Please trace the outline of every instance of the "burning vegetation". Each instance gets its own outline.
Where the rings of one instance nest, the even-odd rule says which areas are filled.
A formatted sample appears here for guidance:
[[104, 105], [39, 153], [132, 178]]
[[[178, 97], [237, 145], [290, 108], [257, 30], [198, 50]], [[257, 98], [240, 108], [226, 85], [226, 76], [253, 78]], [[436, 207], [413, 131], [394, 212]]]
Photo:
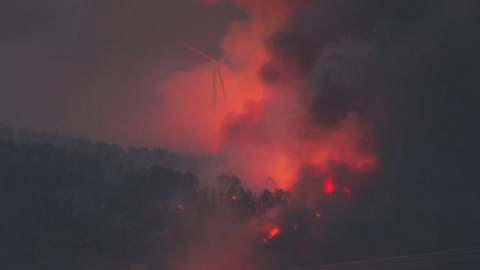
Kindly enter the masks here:
[[[412, 242], [419, 252], [441, 244], [450, 249], [453, 242], [462, 244], [465, 232], [478, 231], [478, 215], [461, 216], [461, 226], [446, 222], [463, 211], [454, 211], [411, 217], [407, 213], [449, 198], [450, 203], [464, 197], [478, 199], [477, 173], [473, 173], [475, 148], [468, 144], [478, 137], [459, 124], [458, 119], [471, 119], [474, 97], [455, 88], [476, 89], [471, 78], [478, 78], [478, 64], [472, 61], [480, 46], [468, 42], [476, 37], [478, 18], [467, 0], [454, 9], [449, 1], [387, 1], [231, 0], [247, 17], [231, 23], [219, 45], [223, 58], [216, 60], [200, 51], [186, 37], [186, 47], [205, 58], [201, 58], [182, 47], [182, 57], [195, 64], [165, 76], [156, 89], [159, 99], [146, 120], [133, 115], [129, 121], [147, 125], [154, 142], [175, 151], [201, 153], [199, 157], [191, 159], [162, 150], [150, 150], [81, 142], [72, 148], [33, 141], [20, 141], [12, 137], [0, 140], [1, 212], [11, 221], [0, 224], [5, 245], [0, 245], [0, 261], [7, 261], [16, 268], [70, 269], [73, 261], [83, 269], [168, 269], [175, 270], [246, 269], [253, 270], [309, 266], [366, 257], [393, 256], [395, 251], [410, 251]], [[472, 182], [470, 191], [456, 192], [451, 180]], [[30, 260], [24, 266], [11, 258], [23, 252]], [[439, 146], [453, 151], [433, 157]], [[443, 111], [449, 100], [459, 101], [447, 112]], [[466, 134], [449, 145], [459, 130]], [[142, 129], [135, 129], [130, 136], [142, 136]], [[467, 30], [463, 36], [458, 30], [462, 25]], [[390, 203], [395, 196], [404, 200]], [[438, 240], [441, 234], [452, 236]], [[454, 170], [441, 171], [451, 165]], [[434, 189], [444, 184], [446, 189]]]

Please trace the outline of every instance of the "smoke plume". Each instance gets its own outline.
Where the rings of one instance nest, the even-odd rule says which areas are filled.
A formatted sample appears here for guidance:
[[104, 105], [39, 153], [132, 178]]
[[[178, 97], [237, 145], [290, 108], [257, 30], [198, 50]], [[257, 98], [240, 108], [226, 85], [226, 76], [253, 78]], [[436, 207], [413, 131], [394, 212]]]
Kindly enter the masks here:
[[[36, 5], [25, 1], [9, 1], [0, 28], [0, 43], [3, 69], [0, 117], [9, 124], [52, 130], [123, 144], [154, 145], [177, 151], [205, 154], [205, 159], [172, 154], [166, 151], [130, 148], [126, 154], [118, 145], [77, 143], [86, 151], [59, 149], [49, 144], [2, 142], [0, 172], [8, 177], [3, 177], [3, 214], [15, 222], [4, 222], [4, 237], [11, 247], [48, 232], [59, 239], [13, 248], [2, 244], [3, 257], [15, 266], [23, 248], [30, 253], [32, 266], [67, 269], [74, 262], [88, 269], [259, 269], [296, 268], [350, 261], [377, 259], [478, 245], [479, 143], [478, 110], [480, 26], [479, 3], [474, 0], [389, 1], [385, 0], [262, 0], [136, 1], [135, 6], [126, 0], [74, 1], [68, 4], [55, 0]], [[207, 60], [177, 43], [184, 42], [217, 59], [232, 51], [221, 67], [227, 103], [217, 86], [216, 106], [212, 106], [212, 65]], [[8, 13], [32, 15], [28, 24]], [[454, 264], [444, 269], [468, 269]], [[71, 242], [62, 239], [65, 232]]]
[[[289, 32], [293, 12], [302, 10], [311, 5], [310, 1], [235, 1], [249, 16], [248, 21], [238, 21], [233, 23], [221, 44], [224, 53], [235, 50], [222, 69], [228, 100], [224, 105], [218, 95], [216, 108], [212, 109], [208, 92], [211, 88], [211, 67], [206, 63], [189, 70], [175, 74], [159, 87], [165, 101], [159, 108], [156, 120], [160, 129], [158, 134], [177, 150], [214, 152], [225, 156], [226, 160], [212, 175], [227, 172], [235, 174], [256, 189], [265, 187], [264, 180], [272, 177], [280, 188], [292, 188], [300, 177], [301, 167], [314, 166], [327, 173], [332, 163], [344, 164], [357, 171], [374, 170], [376, 161], [374, 145], [371, 130], [364, 93], [349, 82], [351, 76], [345, 62], [352, 50], [358, 50], [360, 54], [366, 49], [359, 46], [343, 48], [331, 45], [329, 50], [323, 50], [314, 42], [301, 37], [292, 37]], [[185, 55], [197, 56], [185, 49]], [[170, 127], [166, 131], [161, 127]]]
[[[253, 221], [253, 231], [263, 235], [263, 243], [251, 241], [249, 250], [258, 251], [259, 257], [253, 258], [234, 250], [249, 243], [239, 241], [239, 246], [222, 250], [227, 257], [237, 254], [257, 267], [273, 266], [280, 267], [308, 266], [348, 258], [358, 258], [362, 252], [351, 246], [348, 241], [359, 243], [373, 241], [370, 249], [388, 256], [388, 250], [381, 251], [382, 238], [366, 239], [381, 227], [380, 223], [361, 216], [369, 213], [351, 209], [352, 205], [365, 206], [372, 200], [382, 200], [381, 207], [400, 194], [422, 194], [426, 188], [418, 189], [413, 179], [424, 184], [430, 180], [409, 174], [410, 163], [404, 160], [398, 148], [409, 144], [406, 132], [415, 138], [433, 138], [434, 134], [422, 137], [421, 131], [438, 132], [446, 140], [445, 131], [426, 127], [431, 119], [441, 120], [434, 115], [448, 102], [442, 98], [439, 104], [437, 89], [442, 89], [444, 98], [453, 94], [448, 76], [453, 76], [445, 58], [455, 59], [452, 65], [466, 72], [459, 76], [471, 82], [473, 70], [479, 70], [466, 57], [453, 52], [448, 52], [448, 48], [465, 49], [478, 59], [473, 44], [478, 44], [478, 38], [467, 41], [467, 34], [478, 28], [478, 21], [469, 9], [474, 6], [473, 1], [463, 1], [456, 6], [444, 1], [404, 1], [396, 3], [371, 1], [235, 1], [249, 16], [249, 20], [234, 23], [221, 44], [224, 53], [235, 47], [235, 53], [226, 66], [225, 78], [230, 104], [209, 116], [213, 123], [209, 129], [201, 129], [201, 145], [211, 151], [224, 155], [226, 159], [219, 169], [235, 173], [250, 187], [260, 189], [273, 183], [280, 195], [284, 188], [293, 192], [293, 199], [287, 208], [274, 207]], [[354, 222], [341, 213], [355, 214], [366, 228], [358, 235], [357, 227], [345, 228], [344, 222]], [[182, 82], [208, 72], [206, 67], [200, 66], [184, 77], [175, 79]], [[432, 236], [419, 227], [409, 238], [427, 239]], [[401, 222], [389, 220], [387, 216], [382, 222], [392, 230], [400, 230]], [[466, 90], [454, 99], [471, 105], [467, 98], [473, 92]], [[411, 186], [403, 186], [399, 175], [408, 176]], [[422, 154], [425, 160], [433, 160], [428, 146]], [[277, 195], [262, 193], [262, 200], [266, 202]], [[470, 106], [452, 115], [468, 115]], [[421, 165], [423, 159], [413, 156], [413, 150], [410, 157]], [[211, 236], [222, 243], [223, 233]], [[388, 236], [397, 243], [401, 237]], [[243, 223], [244, 228], [251, 228], [252, 223]], [[398, 244], [398, 248], [407, 251], [408, 247]], [[392, 138], [396, 138], [398, 145], [392, 144]], [[417, 251], [423, 245], [416, 243]], [[409, 124], [401, 117], [408, 117]], [[400, 166], [407, 170], [400, 173]], [[241, 239], [256, 239], [246, 236]]]

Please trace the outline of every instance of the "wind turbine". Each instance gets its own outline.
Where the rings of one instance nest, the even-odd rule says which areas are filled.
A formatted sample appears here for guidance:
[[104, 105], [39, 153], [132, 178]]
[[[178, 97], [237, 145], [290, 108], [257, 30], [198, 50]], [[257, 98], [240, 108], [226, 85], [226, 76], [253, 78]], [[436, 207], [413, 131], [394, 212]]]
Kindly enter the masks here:
[[221, 70], [221, 66], [223, 62], [229, 55], [233, 53], [233, 49], [222, 57], [221, 59], [217, 60], [194, 48], [182, 42], [178, 42], [182, 45], [188, 49], [209, 60], [213, 66], [213, 88], [212, 92], [213, 98], [213, 108], [215, 108], [216, 100], [216, 95], [217, 77], [219, 78], [220, 84], [223, 94], [225, 105], [227, 105], [227, 103], [225, 91]]

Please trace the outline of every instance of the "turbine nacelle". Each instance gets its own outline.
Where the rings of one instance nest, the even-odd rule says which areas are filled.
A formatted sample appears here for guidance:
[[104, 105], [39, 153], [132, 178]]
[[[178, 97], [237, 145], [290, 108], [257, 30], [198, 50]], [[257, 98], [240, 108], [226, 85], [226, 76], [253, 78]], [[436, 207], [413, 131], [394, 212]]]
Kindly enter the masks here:
[[228, 58], [233, 52], [235, 50], [232, 50], [223, 56], [221, 59], [217, 60], [198, 50], [194, 48], [189, 45], [182, 42], [179, 42], [182, 46], [209, 60], [210, 62], [209, 64], [213, 66], [213, 85], [212, 89], [213, 101], [213, 108], [215, 108], [216, 100], [216, 95], [217, 77], [220, 82], [220, 84], [223, 94], [225, 105], [226, 107], [227, 105], [227, 101], [226, 96], [221, 70], [221, 66], [224, 60]]

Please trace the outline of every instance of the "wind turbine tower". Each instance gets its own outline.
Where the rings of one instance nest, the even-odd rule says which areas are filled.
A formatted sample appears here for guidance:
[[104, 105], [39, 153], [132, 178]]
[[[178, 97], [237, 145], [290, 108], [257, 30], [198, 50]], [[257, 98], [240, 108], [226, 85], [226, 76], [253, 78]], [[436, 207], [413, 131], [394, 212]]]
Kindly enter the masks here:
[[182, 45], [188, 49], [205, 58], [209, 60], [213, 66], [213, 87], [212, 89], [213, 107], [215, 110], [216, 101], [216, 97], [217, 77], [220, 82], [220, 84], [223, 94], [225, 105], [226, 106], [227, 106], [227, 102], [223, 80], [221, 70], [221, 66], [223, 62], [229, 55], [233, 53], [234, 50], [232, 50], [223, 56], [221, 59], [217, 60], [198, 50], [182, 42], [178, 42]]

